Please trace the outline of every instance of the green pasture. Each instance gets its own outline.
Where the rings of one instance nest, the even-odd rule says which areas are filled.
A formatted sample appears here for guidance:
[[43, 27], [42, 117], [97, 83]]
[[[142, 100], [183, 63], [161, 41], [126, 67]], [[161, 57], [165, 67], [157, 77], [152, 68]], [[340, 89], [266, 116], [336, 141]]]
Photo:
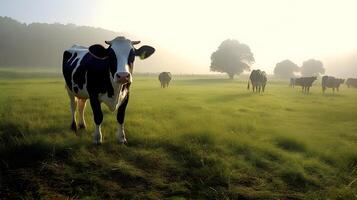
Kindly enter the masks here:
[[349, 89], [343, 84], [339, 93], [333, 94], [329, 89], [324, 96], [318, 83], [312, 87], [309, 94], [303, 94], [300, 88], [290, 88], [287, 81], [268, 81], [265, 94], [255, 94], [247, 90], [246, 79], [228, 80], [219, 76], [174, 76], [169, 88], [162, 89], [155, 75], [135, 75], [127, 110], [125, 127], [128, 141], [126, 146], [117, 144], [115, 138], [117, 128], [116, 113], [111, 113], [103, 104], [104, 118], [102, 128], [104, 144], [97, 146], [92, 144], [92, 134], [94, 126], [89, 102], [86, 111], [87, 130], [75, 134], [70, 131], [70, 120], [69, 100], [65, 91], [63, 79], [54, 72], [33, 73], [29, 71], [22, 74], [15, 70], [0, 70], [0, 198], [49, 199], [265, 199], [357, 199], [357, 89]]

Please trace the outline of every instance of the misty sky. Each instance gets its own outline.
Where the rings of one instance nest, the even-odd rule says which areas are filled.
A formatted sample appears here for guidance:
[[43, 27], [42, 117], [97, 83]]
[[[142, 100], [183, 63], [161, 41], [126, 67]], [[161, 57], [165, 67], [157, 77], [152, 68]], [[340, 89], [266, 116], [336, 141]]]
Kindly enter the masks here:
[[[63, 0], [59, 1], [41, 0], [0, 0], [0, 15], [11, 17], [21, 22], [72, 23], [100, 27], [116, 31], [129, 33], [142, 37], [133, 39], [141, 39], [148, 43], [157, 44], [195, 65], [194, 69], [186, 69], [182, 72], [203, 73], [208, 73], [211, 54], [224, 39], [233, 38], [250, 46], [256, 61], [252, 68], [261, 68], [271, 73], [277, 62], [286, 59], [290, 59], [300, 66], [303, 61], [312, 58], [324, 60], [331, 60], [335, 56], [342, 56], [357, 52], [357, 27], [356, 23], [357, 17], [357, 1], [349, 0], [248, 0], [241, 1], [237, 0], [201, 0], [140, 0], [130, 1], [108, 0]], [[325, 66], [333, 72], [334, 66]]]

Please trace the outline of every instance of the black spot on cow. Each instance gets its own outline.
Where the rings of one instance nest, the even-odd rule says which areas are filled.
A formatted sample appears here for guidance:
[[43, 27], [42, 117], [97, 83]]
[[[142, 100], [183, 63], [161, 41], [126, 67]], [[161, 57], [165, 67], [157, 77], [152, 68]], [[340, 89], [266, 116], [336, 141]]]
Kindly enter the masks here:
[[71, 59], [72, 55], [73, 54], [67, 51], [65, 51], [63, 55], [63, 60], [62, 67], [63, 67], [62, 69], [66, 84], [67, 84], [68, 88], [72, 88], [72, 86], [71, 75], [74, 68], [73, 68], [68, 64], [70, 63], [69, 60]]
[[135, 53], [133, 49], [132, 49], [129, 54], [128, 59], [128, 64], [133, 63], [134, 63], [135, 59]]
[[[114, 89], [111, 83], [110, 76], [114, 77], [116, 70], [117, 60], [114, 52], [110, 47], [107, 51], [108, 56], [106, 59], [102, 59], [95, 57], [89, 53], [85, 54], [76, 70], [73, 75], [73, 71], [76, 67], [78, 63], [77, 53], [72, 54], [67, 51], [64, 52], [63, 61], [63, 74], [68, 88], [72, 90], [73, 84], [79, 87], [73, 88], [73, 92], [78, 93], [79, 89], [83, 89], [87, 81], [87, 89], [89, 94], [97, 96], [100, 93], [107, 93], [109, 98], [114, 95]], [[96, 49], [100, 49], [97, 46]], [[73, 83], [71, 82], [73, 77]]]
[[87, 88], [90, 95], [96, 95], [96, 96], [100, 93], [107, 93], [108, 97], [112, 97], [114, 94], [114, 89], [112, 86], [110, 76], [114, 77], [115, 71], [116, 73], [116, 68], [117, 62], [115, 54], [113, 50], [109, 49], [108, 58], [104, 60], [99, 59], [95, 58], [89, 54], [87, 54], [89, 58], [88, 59], [86, 58], [87, 61], [84, 66], [87, 71]]
[[77, 53], [75, 52], [72, 56], [71, 54], [71, 58], [67, 61], [70, 63], [72, 63], [74, 60], [75, 59], [77, 58]]

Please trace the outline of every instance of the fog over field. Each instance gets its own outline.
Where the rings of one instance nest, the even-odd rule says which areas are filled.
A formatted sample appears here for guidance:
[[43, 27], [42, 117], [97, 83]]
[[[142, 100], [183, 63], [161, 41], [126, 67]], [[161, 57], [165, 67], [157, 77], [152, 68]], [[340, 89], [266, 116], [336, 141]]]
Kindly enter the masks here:
[[[228, 0], [220, 1], [165, 1], [161, 0], [147, 1], [114, 1], [110, 0], [100, 1], [47, 1], [43, 0], [29, 1], [14, 0], [16, 1], [0, 1], [0, 16], [7, 16], [26, 24], [37, 23], [54, 23], [82, 25], [107, 29], [153, 45], [157, 48], [157, 54], [145, 64], [137, 63], [136, 72], [156, 72], [168, 70], [174, 73], [184, 73], [188, 74], [197, 73], [209, 74], [210, 56], [224, 39], [235, 39], [249, 46], [256, 59], [251, 68], [260, 68], [272, 74], [276, 63], [288, 59], [301, 66], [304, 61], [313, 58], [322, 61], [326, 70], [326, 74], [345, 77], [350, 76], [357, 76], [356, 58], [357, 50], [357, 29], [354, 25], [357, 14], [354, 9], [357, 5], [354, 0], [334, 1], [287, 1], [283, 0], [263, 1], [232, 1]], [[102, 34], [95, 42], [102, 42], [105, 37], [113, 34]], [[7, 40], [3, 35], [0, 39], [0, 44]], [[80, 37], [88, 37], [82, 31]], [[32, 51], [36, 51], [36, 46], [32, 46]], [[7, 50], [1, 49], [1, 55]], [[76, 40], [71, 43], [77, 43], [82, 41]], [[57, 45], [62, 47], [63, 43]], [[0, 31], [4, 31], [2, 26]], [[70, 34], [79, 34], [74, 32]]]
[[0, 199], [87, 199], [152, 199], [183, 200], [188, 199], [239, 200], [357, 200], [357, 51], [356, 0], [175, 0], [74, 0], [0, 0]]

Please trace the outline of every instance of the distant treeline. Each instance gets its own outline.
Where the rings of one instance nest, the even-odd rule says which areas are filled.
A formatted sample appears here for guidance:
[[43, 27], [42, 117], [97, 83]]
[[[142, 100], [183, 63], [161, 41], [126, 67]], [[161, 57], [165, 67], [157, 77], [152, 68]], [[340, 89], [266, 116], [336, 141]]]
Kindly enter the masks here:
[[78, 26], [71, 24], [64, 25], [59, 23], [53, 24], [40, 23], [24, 24], [12, 19], [8, 17], [0, 17], [0, 67], [5, 67], [20, 66], [24, 67], [29, 66], [37, 66], [56, 67], [61, 66], [63, 50], [67, 49], [75, 42], [82, 45], [89, 45], [95, 43], [102, 43], [106, 40], [113, 38], [119, 34], [115, 32], [103, 29], [84, 26]]

